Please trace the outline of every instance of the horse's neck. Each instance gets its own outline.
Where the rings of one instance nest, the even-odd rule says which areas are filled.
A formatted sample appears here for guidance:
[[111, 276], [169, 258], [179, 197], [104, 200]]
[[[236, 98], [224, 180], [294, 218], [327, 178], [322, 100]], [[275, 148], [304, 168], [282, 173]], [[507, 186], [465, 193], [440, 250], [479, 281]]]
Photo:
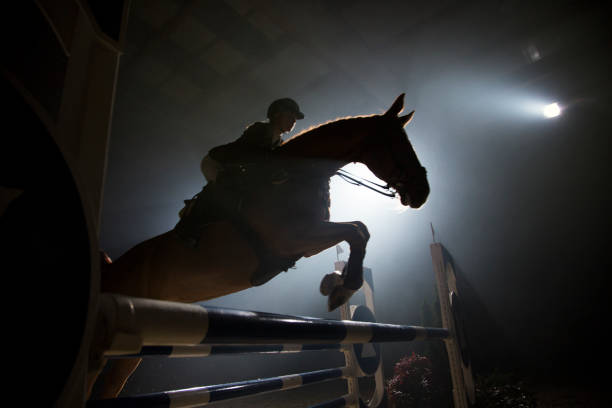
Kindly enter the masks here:
[[280, 152], [285, 156], [316, 162], [321, 170], [322, 174], [333, 175], [338, 169], [351, 162], [360, 161], [362, 152], [368, 136], [373, 132], [373, 117], [356, 117], [343, 119], [324, 124], [304, 132], [291, 139], [280, 148]]

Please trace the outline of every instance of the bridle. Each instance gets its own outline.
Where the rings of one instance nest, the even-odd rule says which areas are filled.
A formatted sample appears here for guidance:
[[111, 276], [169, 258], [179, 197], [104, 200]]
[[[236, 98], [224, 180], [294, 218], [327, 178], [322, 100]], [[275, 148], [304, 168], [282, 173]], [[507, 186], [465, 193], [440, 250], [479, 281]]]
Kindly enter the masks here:
[[345, 170], [341, 169], [334, 173], [348, 183], [354, 185], [363, 186], [382, 195], [393, 198], [395, 198], [398, 192], [388, 184], [385, 186], [355, 175]]
[[[387, 197], [394, 198], [397, 196], [398, 192], [396, 188], [389, 183], [385, 185], [383, 185], [353, 174], [345, 170], [341, 169], [334, 173], [349, 184], [360, 186], [363, 186], [375, 192]], [[418, 166], [415, 170], [426, 174], [426, 168], [422, 166]], [[397, 182], [394, 186], [402, 186], [401, 182]]]

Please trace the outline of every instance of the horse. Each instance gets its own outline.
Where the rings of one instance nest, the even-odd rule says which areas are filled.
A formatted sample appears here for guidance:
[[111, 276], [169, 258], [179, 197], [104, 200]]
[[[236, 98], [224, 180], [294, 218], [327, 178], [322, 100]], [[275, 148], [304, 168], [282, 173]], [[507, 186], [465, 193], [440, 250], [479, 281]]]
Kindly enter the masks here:
[[[350, 255], [344, 271], [326, 275], [321, 282], [320, 292], [328, 297], [328, 308], [332, 310], [346, 302], [363, 284], [363, 261], [369, 236], [367, 228], [361, 221], [329, 222], [329, 180], [340, 168], [351, 162], [361, 162], [399, 196], [402, 205], [417, 209], [424, 204], [430, 192], [425, 168], [421, 165], [404, 129], [414, 116], [414, 111], [402, 116], [404, 97], [401, 93], [385, 113], [342, 118], [311, 128], [287, 140], [271, 152], [271, 164], [284, 170], [285, 178], [259, 183], [254, 191], [243, 191], [239, 198], [239, 221], [218, 218], [202, 228], [196, 246], [186, 246], [173, 230], [136, 245], [102, 270], [101, 290], [131, 296], [183, 302], [203, 301], [239, 291], [264, 283], [302, 257], [310, 257], [343, 241], [349, 244]], [[128, 378], [141, 359], [115, 360], [114, 378], [102, 393], [104, 398], [117, 396]], [[94, 381], [100, 369], [91, 377]]]

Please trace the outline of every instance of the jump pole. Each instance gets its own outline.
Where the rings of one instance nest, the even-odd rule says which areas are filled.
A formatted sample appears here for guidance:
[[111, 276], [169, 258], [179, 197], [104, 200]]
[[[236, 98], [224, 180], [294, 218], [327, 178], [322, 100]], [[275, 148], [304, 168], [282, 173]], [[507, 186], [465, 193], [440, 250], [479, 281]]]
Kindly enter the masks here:
[[433, 328], [342, 320], [341, 321], [212, 307], [195, 304], [189, 304], [123, 296], [114, 294], [102, 294], [100, 299], [102, 324], [105, 328], [94, 346], [98, 348], [101, 356], [106, 351], [111, 354], [131, 354], [140, 352], [143, 346], [187, 346], [203, 344], [249, 344], [253, 345], [276, 344], [324, 344], [335, 343], [352, 344], [394, 342], [446, 338], [449, 334], [448, 330], [441, 328]]
[[343, 344], [290, 344], [268, 345], [216, 345], [202, 344], [204, 345], [186, 346], [143, 346], [139, 352], [134, 354], [115, 354], [111, 351], [105, 352], [104, 357], [111, 359], [136, 358], [158, 357], [175, 358], [185, 358], [206, 357], [214, 355], [255, 354], [286, 354], [319, 351], [348, 351], [351, 345]]
[[[240, 398], [272, 392], [297, 388], [311, 384], [319, 383], [331, 380], [352, 377], [355, 373], [347, 367], [341, 367], [288, 375], [223, 384], [199, 387], [140, 395], [131, 397], [121, 397], [113, 399], [92, 400], [87, 403], [87, 408], [118, 408], [139, 407], [160, 408], [183, 407], [196, 407], [222, 401]], [[326, 406], [319, 404], [314, 407]], [[345, 404], [348, 399], [345, 395]]]

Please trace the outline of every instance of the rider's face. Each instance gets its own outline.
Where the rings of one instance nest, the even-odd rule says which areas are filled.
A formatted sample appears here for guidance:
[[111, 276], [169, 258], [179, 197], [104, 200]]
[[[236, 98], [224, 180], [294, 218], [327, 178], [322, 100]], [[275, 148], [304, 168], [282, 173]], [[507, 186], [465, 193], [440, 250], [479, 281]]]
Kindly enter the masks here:
[[289, 132], [294, 128], [297, 118], [295, 113], [284, 111], [286, 112], [281, 112], [276, 116], [277, 122], [278, 120], [279, 127], [282, 133]]

